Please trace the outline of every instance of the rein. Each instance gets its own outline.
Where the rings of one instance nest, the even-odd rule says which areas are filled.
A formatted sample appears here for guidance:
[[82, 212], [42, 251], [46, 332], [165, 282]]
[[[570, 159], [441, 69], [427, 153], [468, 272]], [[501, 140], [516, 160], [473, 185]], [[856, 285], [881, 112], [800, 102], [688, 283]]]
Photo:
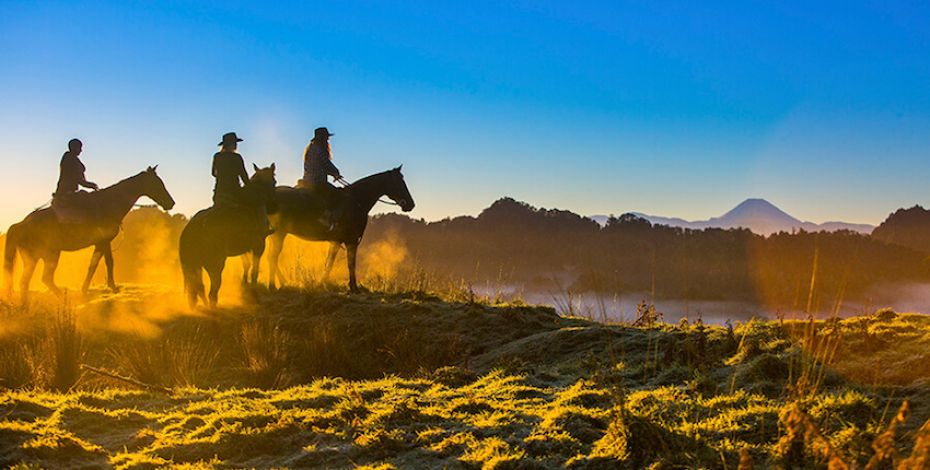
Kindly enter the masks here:
[[52, 199], [49, 199], [48, 201], [37, 207], [32, 211], [35, 212], [48, 207], [51, 207]]
[[[351, 183], [350, 183], [343, 178], [339, 178], [335, 179], [335, 181], [341, 184], [343, 188], [350, 186]], [[378, 197], [377, 201], [388, 205], [399, 206], [399, 204], [392, 201], [386, 200], [379, 198]]]

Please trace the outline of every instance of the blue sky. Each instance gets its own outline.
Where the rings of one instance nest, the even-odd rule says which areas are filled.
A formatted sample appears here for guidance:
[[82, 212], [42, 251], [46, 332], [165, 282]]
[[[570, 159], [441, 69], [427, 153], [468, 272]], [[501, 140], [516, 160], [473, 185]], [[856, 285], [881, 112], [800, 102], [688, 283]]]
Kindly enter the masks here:
[[878, 223], [895, 208], [930, 202], [930, 6], [925, 2], [545, 2], [255, 2], [0, 2], [0, 157], [7, 167], [0, 180], [9, 201], [0, 208], [0, 224], [12, 223], [48, 199], [56, 181], [58, 160], [71, 136], [84, 139], [88, 177], [105, 186], [156, 162], [181, 212], [189, 214], [211, 203], [210, 159], [221, 134], [234, 129], [246, 140], [240, 149], [248, 163], [277, 163], [282, 184], [300, 177], [302, 151], [316, 126], [327, 125], [333, 132], [334, 161], [351, 180], [402, 164], [418, 206], [411, 216], [432, 219], [477, 212], [505, 194], [538, 206], [563, 208], [586, 214], [634, 211], [695, 219], [719, 215], [747, 197], [764, 197], [801, 219]]

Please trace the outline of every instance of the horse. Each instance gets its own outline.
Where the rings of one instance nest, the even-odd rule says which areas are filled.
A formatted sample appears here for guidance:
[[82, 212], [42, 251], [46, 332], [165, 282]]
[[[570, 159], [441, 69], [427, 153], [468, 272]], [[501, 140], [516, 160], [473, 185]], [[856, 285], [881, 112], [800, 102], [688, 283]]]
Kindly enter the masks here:
[[[262, 170], [253, 164], [255, 172], [242, 190], [239, 207], [211, 207], [200, 211], [192, 217], [181, 233], [179, 244], [179, 256], [183, 274], [185, 291], [190, 307], [195, 309], [199, 299], [212, 308], [216, 306], [222, 282], [222, 275], [227, 257], [239, 255], [252, 256], [255, 262], [246, 264], [246, 275], [251, 271], [252, 284], [257, 282], [259, 261], [264, 251], [268, 227], [264, 215], [269, 205], [273, 203], [275, 192], [275, 164]], [[206, 270], [210, 280], [209, 298], [206, 294], [201, 270]]]
[[13, 291], [13, 271], [17, 253], [21, 255], [23, 262], [23, 270], [20, 281], [20, 288], [23, 301], [27, 301], [29, 285], [38, 261], [44, 261], [42, 280], [50, 291], [60, 296], [63, 291], [54, 283], [54, 276], [62, 251], [74, 251], [90, 246], [95, 247], [82, 288], [82, 293], [86, 293], [102, 256], [106, 262], [108, 287], [114, 292], [119, 290], [114, 280], [113, 257], [111, 243], [118, 233], [123, 219], [140, 197], [145, 196], [153, 200], [166, 211], [173, 208], [175, 203], [156, 171], [157, 165], [102, 190], [85, 194], [80, 204], [95, 209], [94, 215], [85, 222], [62, 223], [51, 207], [36, 210], [9, 228], [6, 241], [4, 265], [7, 281], [7, 293], [12, 299]]
[[349, 292], [358, 292], [356, 273], [357, 250], [368, 222], [368, 214], [382, 196], [386, 196], [399, 205], [404, 212], [410, 212], [415, 205], [401, 172], [402, 166], [394, 169], [365, 177], [339, 190], [342, 210], [333, 227], [328, 227], [319, 221], [323, 208], [309, 190], [284, 186], [278, 187], [274, 193], [278, 211], [268, 217], [275, 231], [270, 237], [269, 267], [270, 271], [269, 287], [274, 289], [279, 279], [283, 282], [278, 263], [286, 236], [290, 234], [309, 241], [327, 241], [331, 243], [324, 267], [324, 279], [328, 277], [341, 245], [346, 246], [349, 275], [348, 284]]

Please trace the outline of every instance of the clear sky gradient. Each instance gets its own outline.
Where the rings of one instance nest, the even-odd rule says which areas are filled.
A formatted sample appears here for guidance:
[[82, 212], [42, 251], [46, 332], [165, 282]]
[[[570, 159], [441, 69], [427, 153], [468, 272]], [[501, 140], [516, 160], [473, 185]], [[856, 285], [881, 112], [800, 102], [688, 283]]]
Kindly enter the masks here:
[[666, 2], [662, 1], [370, 2], [25, 2], [0, 0], [0, 88], [1, 230], [50, 198], [57, 178], [58, 162], [70, 137], [83, 139], [89, 178], [105, 186], [156, 163], [181, 212], [190, 214], [211, 204], [210, 160], [222, 133], [235, 130], [246, 141], [239, 147], [248, 164], [277, 164], [279, 182], [291, 184], [300, 176], [302, 151], [317, 125], [331, 128], [334, 160], [350, 180], [402, 164], [418, 206], [410, 215], [430, 220], [477, 212], [502, 195], [586, 214], [641, 212], [694, 219], [718, 215], [748, 197], [764, 197], [800, 219], [877, 223], [898, 207], [930, 203], [930, 7], [927, 2]]

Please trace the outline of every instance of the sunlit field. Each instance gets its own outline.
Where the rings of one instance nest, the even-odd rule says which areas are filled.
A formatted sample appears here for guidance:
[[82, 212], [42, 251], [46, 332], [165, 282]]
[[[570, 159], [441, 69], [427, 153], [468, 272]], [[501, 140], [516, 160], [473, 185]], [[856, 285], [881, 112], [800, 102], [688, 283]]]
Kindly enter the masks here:
[[40, 468], [85, 467], [153, 468], [181, 464], [197, 467], [454, 468], [763, 468], [774, 466], [809, 468], [925, 468], [930, 462], [930, 318], [885, 310], [848, 319], [825, 321], [753, 321], [721, 327], [694, 322], [664, 324], [647, 305], [629, 322], [607, 324], [558, 315], [553, 309], [481, 298], [462, 288], [390, 284], [365, 294], [345, 295], [340, 287], [320, 285], [240, 292], [218, 309], [188, 312], [175, 288], [129, 284], [118, 295], [96, 290], [81, 302], [62, 302], [48, 294], [39, 294], [28, 309], [4, 302], [0, 346], [0, 464]]

